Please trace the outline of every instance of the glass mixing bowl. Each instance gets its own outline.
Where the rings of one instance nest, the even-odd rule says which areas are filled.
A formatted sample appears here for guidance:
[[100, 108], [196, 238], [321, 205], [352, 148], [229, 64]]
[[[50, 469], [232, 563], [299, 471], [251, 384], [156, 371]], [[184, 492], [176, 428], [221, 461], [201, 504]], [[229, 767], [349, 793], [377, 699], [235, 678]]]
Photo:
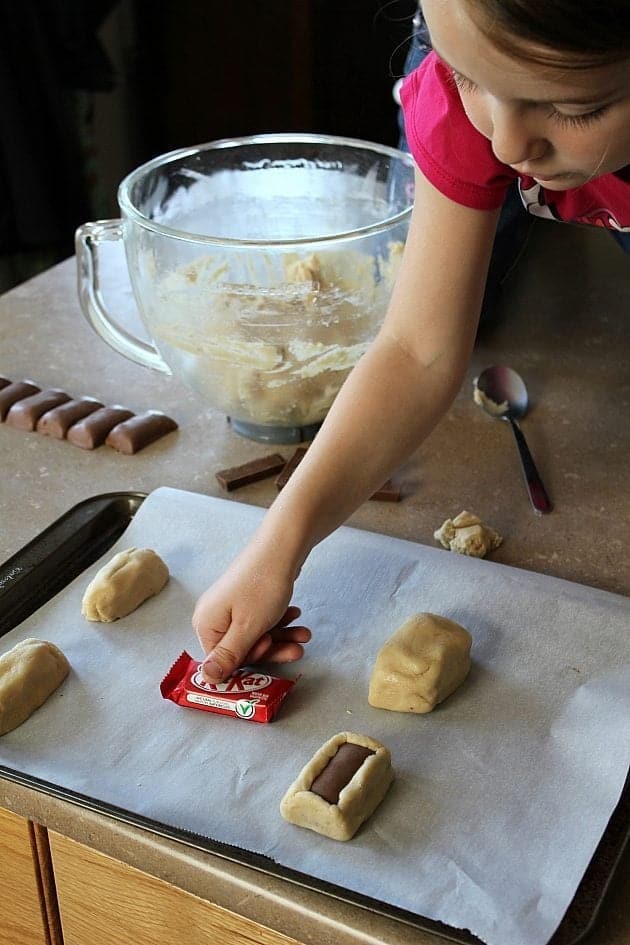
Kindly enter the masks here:
[[[121, 183], [118, 196], [122, 219], [88, 223], [78, 229], [76, 238], [80, 301], [84, 313], [98, 334], [120, 353], [148, 367], [177, 375], [209, 405], [227, 414], [235, 431], [258, 440], [280, 443], [312, 438], [345, 378], [375, 336], [385, 314], [407, 232], [413, 199], [413, 161], [407, 154], [379, 144], [352, 139], [305, 134], [276, 134], [217, 141], [160, 156], [131, 172]], [[98, 275], [98, 245], [105, 240], [123, 240], [133, 292], [150, 342], [130, 336], [105, 310]]]

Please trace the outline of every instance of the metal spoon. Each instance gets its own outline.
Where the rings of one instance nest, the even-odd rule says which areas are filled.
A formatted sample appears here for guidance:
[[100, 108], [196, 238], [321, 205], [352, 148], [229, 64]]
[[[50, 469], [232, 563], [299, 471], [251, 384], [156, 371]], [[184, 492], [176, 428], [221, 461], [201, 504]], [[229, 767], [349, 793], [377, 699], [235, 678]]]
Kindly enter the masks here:
[[493, 366], [484, 370], [474, 382], [474, 401], [492, 416], [506, 421], [510, 423], [518, 448], [526, 484], [533, 508], [538, 514], [551, 512], [552, 506], [530, 452], [523, 434], [516, 420], [525, 415], [528, 407], [528, 396], [525, 384], [520, 376], [508, 366]]

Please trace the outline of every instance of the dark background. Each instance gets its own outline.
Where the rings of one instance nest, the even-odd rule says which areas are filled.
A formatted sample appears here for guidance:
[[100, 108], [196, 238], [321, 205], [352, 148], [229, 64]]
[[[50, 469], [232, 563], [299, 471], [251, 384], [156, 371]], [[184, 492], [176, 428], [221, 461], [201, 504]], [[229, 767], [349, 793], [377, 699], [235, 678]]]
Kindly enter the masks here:
[[5, 198], [0, 211], [0, 289], [10, 286], [73, 252], [73, 230], [87, 220], [117, 216], [116, 189], [124, 174], [145, 160], [170, 150], [220, 138], [276, 131], [303, 131], [344, 135], [395, 145], [398, 141], [397, 108], [392, 98], [393, 83], [402, 75], [416, 1], [410, 0], [168, 0], [21, 0], [20, 4], [0, 4], [0, 170]]

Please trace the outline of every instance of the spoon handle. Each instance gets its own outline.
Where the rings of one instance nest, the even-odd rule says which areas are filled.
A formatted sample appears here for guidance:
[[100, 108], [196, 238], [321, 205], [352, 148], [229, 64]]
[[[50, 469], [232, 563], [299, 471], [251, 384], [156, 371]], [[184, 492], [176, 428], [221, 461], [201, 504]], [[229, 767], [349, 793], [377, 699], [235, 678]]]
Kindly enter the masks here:
[[552, 509], [552, 505], [541, 479], [520, 427], [513, 419], [509, 418], [518, 448], [525, 480], [533, 508], [537, 513], [549, 513]]

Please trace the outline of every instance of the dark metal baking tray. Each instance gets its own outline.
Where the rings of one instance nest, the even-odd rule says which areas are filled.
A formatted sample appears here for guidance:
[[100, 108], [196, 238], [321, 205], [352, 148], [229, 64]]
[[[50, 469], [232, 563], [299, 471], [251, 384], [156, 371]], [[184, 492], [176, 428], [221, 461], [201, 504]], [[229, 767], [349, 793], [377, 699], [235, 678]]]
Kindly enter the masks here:
[[[139, 492], [118, 492], [94, 496], [76, 505], [0, 566], [0, 636], [10, 631], [66, 586], [109, 549], [125, 530], [146, 496]], [[282, 866], [266, 857], [161, 823], [0, 764], [0, 777], [135, 826], [354, 904], [455, 942], [472, 945], [481, 941], [469, 933], [391, 906]], [[592, 930], [605, 905], [606, 895], [627, 849], [630, 836], [630, 776], [617, 806], [563, 920], [548, 945], [576, 945]]]

